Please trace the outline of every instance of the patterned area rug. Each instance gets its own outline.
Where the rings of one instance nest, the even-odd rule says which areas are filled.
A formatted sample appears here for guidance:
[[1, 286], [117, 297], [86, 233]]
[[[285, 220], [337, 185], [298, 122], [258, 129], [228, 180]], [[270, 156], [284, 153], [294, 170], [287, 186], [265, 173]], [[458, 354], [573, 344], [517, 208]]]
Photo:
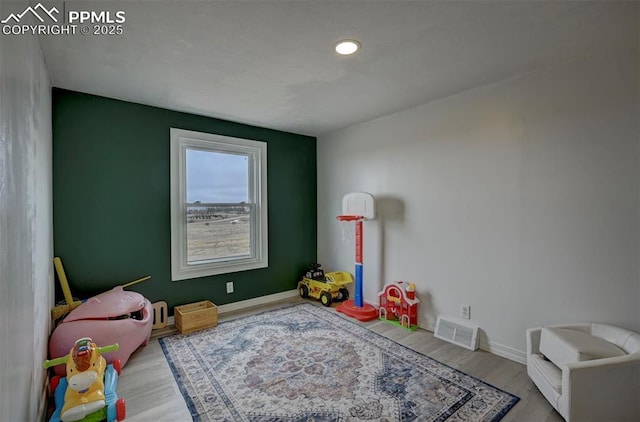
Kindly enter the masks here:
[[159, 340], [177, 382], [195, 421], [445, 421], [498, 421], [518, 402], [519, 398], [392, 341], [329, 311], [310, 304], [302, 304], [221, 323], [214, 328], [185, 335], [174, 335]]

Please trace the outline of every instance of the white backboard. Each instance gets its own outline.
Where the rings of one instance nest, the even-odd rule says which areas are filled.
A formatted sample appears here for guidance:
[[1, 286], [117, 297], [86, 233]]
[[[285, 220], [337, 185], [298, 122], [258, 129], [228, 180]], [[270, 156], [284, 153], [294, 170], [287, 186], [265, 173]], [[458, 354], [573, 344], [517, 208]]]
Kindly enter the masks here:
[[342, 215], [357, 215], [362, 216], [366, 219], [375, 219], [375, 207], [374, 198], [371, 194], [364, 192], [352, 192], [344, 195], [342, 203]]

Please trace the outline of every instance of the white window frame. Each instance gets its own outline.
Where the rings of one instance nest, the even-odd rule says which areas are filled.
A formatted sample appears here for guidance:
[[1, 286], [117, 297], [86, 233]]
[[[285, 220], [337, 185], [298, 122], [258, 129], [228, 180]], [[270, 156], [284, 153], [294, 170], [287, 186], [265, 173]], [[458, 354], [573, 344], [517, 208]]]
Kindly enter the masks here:
[[[266, 142], [231, 137], [174, 128], [170, 128], [171, 215], [171, 263], [172, 281], [176, 281], [268, 267], [267, 161], [267, 146]], [[248, 203], [252, 210], [251, 217], [251, 256], [244, 258], [221, 259], [189, 264], [187, 259], [186, 186], [186, 149], [194, 149], [222, 153], [237, 153], [249, 156], [249, 194]]]

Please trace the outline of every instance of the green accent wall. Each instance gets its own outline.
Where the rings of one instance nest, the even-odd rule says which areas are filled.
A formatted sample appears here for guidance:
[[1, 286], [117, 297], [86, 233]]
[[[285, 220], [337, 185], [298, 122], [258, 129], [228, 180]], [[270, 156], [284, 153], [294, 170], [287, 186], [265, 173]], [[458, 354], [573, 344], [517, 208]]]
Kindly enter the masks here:
[[[299, 276], [317, 256], [316, 181], [316, 138], [279, 131], [54, 88], [53, 93], [53, 161], [54, 251], [62, 260], [74, 296], [85, 298], [146, 275], [151, 275], [151, 279], [131, 287], [152, 301], [166, 300], [169, 307], [208, 299], [219, 305], [295, 289]], [[173, 282], [171, 278], [170, 247], [170, 127], [263, 141], [268, 143], [268, 204], [269, 268]], [[235, 293], [226, 294], [226, 281], [234, 281]]]

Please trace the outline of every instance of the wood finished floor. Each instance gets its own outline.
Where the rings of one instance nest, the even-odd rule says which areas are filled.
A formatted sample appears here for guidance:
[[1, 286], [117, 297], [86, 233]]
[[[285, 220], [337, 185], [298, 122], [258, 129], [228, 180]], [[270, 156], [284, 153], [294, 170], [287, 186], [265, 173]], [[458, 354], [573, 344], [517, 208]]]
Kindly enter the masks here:
[[[378, 320], [360, 324], [375, 332], [448, 365], [511, 393], [521, 398], [517, 405], [506, 415], [503, 421], [562, 422], [562, 418], [548, 403], [527, 376], [525, 366], [480, 350], [473, 352], [435, 338], [432, 333], [421, 329], [414, 332], [409, 332]], [[118, 383], [118, 395], [126, 400], [127, 414], [126, 421], [131, 422], [164, 421], [190, 421], [191, 417], [156, 337], [153, 337], [147, 346], [135, 352], [123, 370]], [[219, 322], [240, 317], [301, 302], [298, 297], [286, 301], [223, 314], [219, 315]]]

